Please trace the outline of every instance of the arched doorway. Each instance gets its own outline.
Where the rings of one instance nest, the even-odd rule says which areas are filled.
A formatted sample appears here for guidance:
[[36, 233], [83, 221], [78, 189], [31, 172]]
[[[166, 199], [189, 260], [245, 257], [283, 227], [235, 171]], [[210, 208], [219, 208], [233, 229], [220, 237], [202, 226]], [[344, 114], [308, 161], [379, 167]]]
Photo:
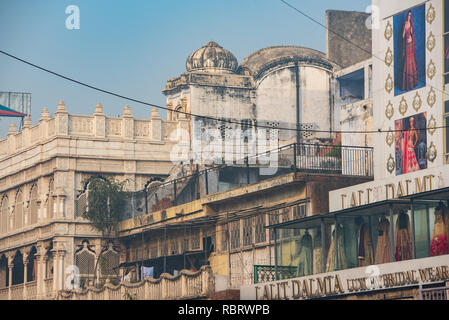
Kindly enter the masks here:
[[15, 285], [20, 284], [24, 282], [24, 270], [23, 257], [22, 253], [18, 250], [17, 249], [13, 262], [14, 266], [12, 272], [12, 285]]
[[27, 272], [27, 282], [33, 281], [37, 280], [37, 262], [36, 255], [37, 251], [35, 247], [33, 246], [30, 252], [28, 257]]
[[8, 287], [9, 283], [9, 276], [8, 261], [5, 255], [3, 254], [0, 259], [0, 288]]

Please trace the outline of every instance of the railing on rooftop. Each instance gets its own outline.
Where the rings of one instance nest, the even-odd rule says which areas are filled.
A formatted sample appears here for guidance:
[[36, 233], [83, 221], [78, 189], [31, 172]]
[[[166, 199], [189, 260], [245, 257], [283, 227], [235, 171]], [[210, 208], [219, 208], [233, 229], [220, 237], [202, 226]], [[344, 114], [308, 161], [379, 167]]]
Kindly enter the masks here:
[[[133, 193], [122, 219], [125, 220], [190, 202], [215, 193], [234, 189], [256, 183], [271, 178], [293, 172], [300, 172], [373, 177], [373, 148], [367, 147], [355, 147], [312, 144], [299, 144], [293, 143], [267, 152], [247, 157], [232, 164], [217, 165], [203, 170], [183, 173], [182, 177], [163, 182], [156, 181], [143, 190]], [[81, 216], [87, 202], [86, 194], [79, 196], [75, 203], [77, 216]], [[145, 221], [149, 224], [153, 221]]]

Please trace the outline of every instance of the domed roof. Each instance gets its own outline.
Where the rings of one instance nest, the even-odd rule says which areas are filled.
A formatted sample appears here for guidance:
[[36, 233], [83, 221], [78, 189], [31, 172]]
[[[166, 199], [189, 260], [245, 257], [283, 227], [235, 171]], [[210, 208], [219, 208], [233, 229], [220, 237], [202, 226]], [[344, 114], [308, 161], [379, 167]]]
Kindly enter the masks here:
[[235, 72], [238, 67], [238, 62], [235, 56], [229, 51], [223, 48], [215, 42], [210, 41], [201, 48], [191, 53], [187, 59], [186, 63], [186, 67], [187, 71], [199, 71], [216, 73], [227, 72]]
[[242, 61], [240, 68], [242, 70], [247, 70], [256, 78], [261, 77], [264, 73], [271, 68], [282, 63], [292, 61], [299, 61], [313, 65], [318, 65], [328, 69], [333, 69], [334, 63], [327, 59], [325, 54], [316, 50], [308, 48], [296, 46], [274, 46], [261, 49], [251, 54]]

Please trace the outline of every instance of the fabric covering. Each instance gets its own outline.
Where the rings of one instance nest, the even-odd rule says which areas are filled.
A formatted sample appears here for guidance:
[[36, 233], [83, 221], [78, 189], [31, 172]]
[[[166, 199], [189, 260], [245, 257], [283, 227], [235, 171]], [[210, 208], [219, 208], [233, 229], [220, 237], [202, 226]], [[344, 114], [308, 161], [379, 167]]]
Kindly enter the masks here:
[[0, 105], [0, 116], [18, 117], [25, 117], [26, 115], [26, 114], [19, 112], [13, 110], [3, 105]]
[[[335, 229], [332, 233], [332, 240], [329, 249], [326, 265], [326, 272], [330, 272], [347, 268], [347, 262], [345, 252], [344, 242], [343, 235], [343, 228], [339, 225], [337, 226], [338, 238], [338, 242], [336, 246], [335, 241], [336, 236]], [[339, 264], [337, 266], [337, 259]], [[338, 260], [337, 258], [338, 253]]]
[[392, 261], [391, 253], [390, 230], [390, 222], [385, 217], [381, 217], [381, 218], [377, 227], [378, 236], [375, 257], [375, 264], [388, 263]]
[[396, 227], [395, 234], [396, 238], [395, 259], [397, 261], [408, 260], [413, 258], [412, 247], [412, 237], [409, 216], [403, 211], [401, 211], [398, 216], [396, 220]]
[[312, 237], [307, 231], [306, 233], [301, 239], [301, 246], [299, 254], [299, 260], [297, 268], [296, 277], [303, 276], [312, 274], [313, 270], [313, 260]]
[[359, 227], [358, 252], [358, 258], [360, 267], [372, 265], [374, 263], [373, 246], [370, 227], [368, 223], [364, 223]]
[[144, 279], [148, 277], [154, 277], [154, 267], [143, 267], [142, 265], [141, 269], [142, 279]]

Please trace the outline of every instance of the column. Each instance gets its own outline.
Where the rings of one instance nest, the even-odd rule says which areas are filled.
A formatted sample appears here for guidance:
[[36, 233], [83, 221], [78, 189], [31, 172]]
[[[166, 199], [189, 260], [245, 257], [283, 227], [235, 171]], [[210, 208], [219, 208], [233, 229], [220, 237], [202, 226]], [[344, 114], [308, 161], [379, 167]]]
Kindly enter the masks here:
[[123, 127], [122, 134], [125, 139], [133, 139], [134, 137], [134, 119], [132, 114], [131, 113], [131, 108], [127, 105], [126, 105], [123, 112], [122, 119], [122, 123]]
[[23, 252], [23, 256], [24, 274], [24, 280], [23, 285], [24, 283], [23, 290], [23, 298], [24, 300], [27, 299], [27, 278], [28, 272], [27, 268], [29, 261], [28, 262], [29, 252]]
[[99, 103], [95, 106], [95, 111], [93, 115], [94, 117], [94, 133], [95, 137], [104, 138], [106, 135], [106, 118], [104, 113], [103, 112], [103, 106]]
[[8, 293], [8, 300], [11, 300], [11, 294], [12, 278], [12, 274], [14, 266], [13, 259], [14, 261], [14, 254], [9, 254], [11, 255], [7, 256], [8, 262], [8, 269], [9, 273], [8, 275], [9, 279], [8, 288], [9, 288]]
[[57, 291], [65, 289], [64, 288], [64, 275], [65, 277], [64, 268], [64, 260], [65, 252], [64, 250], [60, 250], [56, 252], [57, 262], [55, 263], [57, 272], [57, 277], [55, 274], [54, 283], [54, 287], [56, 284], [56, 289]]
[[[40, 266], [38, 268], [39, 273], [38, 274], [38, 278], [40, 274], [40, 279], [41, 291], [42, 297], [48, 297], [46, 296], [50, 293], [47, 292], [46, 280], [47, 276], [46, 272], [47, 268], [46, 269], [48, 258], [48, 257], [45, 253], [41, 258]], [[39, 287], [39, 283], [38, 281], [38, 285]], [[39, 277], [38, 280], [39, 282]]]
[[53, 249], [52, 251], [53, 257], [53, 292], [57, 292], [59, 283], [58, 281], [60, 272], [59, 271], [59, 255], [58, 255], [56, 250]]
[[155, 141], [161, 141], [163, 140], [162, 133], [162, 120], [159, 115], [158, 112], [157, 108], [152, 109], [150, 130], [151, 134], [151, 139]]
[[65, 103], [62, 101], [60, 101], [57, 106], [57, 110], [55, 113], [55, 130], [56, 135], [68, 135], [68, 113], [66, 109], [65, 108]]

